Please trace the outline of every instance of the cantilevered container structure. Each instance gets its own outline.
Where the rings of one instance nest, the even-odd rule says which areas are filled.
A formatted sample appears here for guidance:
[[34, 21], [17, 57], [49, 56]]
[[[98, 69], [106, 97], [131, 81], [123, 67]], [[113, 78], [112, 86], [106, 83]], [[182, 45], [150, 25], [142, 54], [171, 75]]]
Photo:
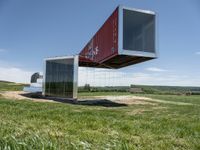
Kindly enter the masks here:
[[157, 57], [156, 48], [156, 16], [154, 12], [151, 11], [136, 9], [122, 6], [118, 6], [111, 15], [86, 45], [79, 54], [79, 56], [75, 56], [70, 57], [66, 56], [62, 57], [57, 57], [45, 59], [45, 65], [43, 83], [43, 95], [48, 96], [54, 97], [73, 98], [77, 98], [78, 66], [88, 67], [111, 68], [115, 69], [139, 63], [156, 58]]
[[155, 31], [156, 25], [156, 16], [154, 12], [151, 11], [136, 9], [122, 6], [118, 6], [112, 14], [106, 21], [103, 25], [96, 33], [79, 54], [79, 66], [91, 67], [114, 68], [119, 68], [153, 59], [157, 57], [156, 50], [156, 29]]

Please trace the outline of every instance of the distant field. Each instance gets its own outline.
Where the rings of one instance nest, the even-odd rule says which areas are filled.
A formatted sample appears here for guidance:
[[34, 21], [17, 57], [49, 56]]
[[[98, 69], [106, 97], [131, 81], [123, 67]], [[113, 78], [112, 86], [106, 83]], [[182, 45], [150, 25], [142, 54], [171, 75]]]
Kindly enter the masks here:
[[181, 95], [177, 96], [179, 95], [175, 96], [177, 95], [159, 95], [151, 94], [147, 94], [142, 96], [150, 97], [154, 99], [159, 99], [169, 101], [178, 102], [182, 102], [195, 104], [200, 105], [200, 95], [195, 95], [189, 96]]
[[[171, 86], [158, 86], [140, 85], [131, 85], [131, 88], [136, 88], [141, 89], [142, 93], [140, 94], [162, 94], [162, 95], [166, 94], [171, 95], [180, 95], [187, 94], [194, 95], [192, 94], [199, 95], [200, 95], [200, 87], [189, 87]], [[79, 87], [79, 92], [82, 93], [90, 91], [95, 92], [93, 93], [100, 92], [128, 92], [130, 90], [130, 86], [117, 86], [111, 87], [113, 86], [99, 87], [95, 87], [81, 86], [83, 87]]]
[[0, 91], [21, 91], [25, 85], [26, 84], [19, 84], [11, 82], [1, 81], [0, 82]]

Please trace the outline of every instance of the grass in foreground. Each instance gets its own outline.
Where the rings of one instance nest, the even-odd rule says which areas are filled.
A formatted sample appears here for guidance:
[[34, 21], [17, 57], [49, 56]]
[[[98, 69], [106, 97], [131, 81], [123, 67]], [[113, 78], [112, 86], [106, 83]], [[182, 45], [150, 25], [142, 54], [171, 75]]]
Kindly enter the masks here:
[[[145, 150], [154, 149], [200, 149], [200, 108], [198, 105], [188, 106], [184, 106], [156, 103], [156, 105], [135, 105], [124, 107], [112, 107], [90, 106], [85, 106], [68, 104], [54, 103], [43, 103], [33, 102], [25, 100], [21, 101], [8, 100], [0, 97], [0, 149], [83, 149], [147, 149]], [[188, 100], [191, 103], [198, 104], [200, 100], [194, 96], [190, 96]], [[183, 99], [176, 96], [171, 96], [170, 100], [178, 101]], [[153, 97], [165, 99], [165, 97], [154, 95]], [[166, 101], [170, 98], [166, 97]], [[184, 101], [188, 102], [186, 98]]]

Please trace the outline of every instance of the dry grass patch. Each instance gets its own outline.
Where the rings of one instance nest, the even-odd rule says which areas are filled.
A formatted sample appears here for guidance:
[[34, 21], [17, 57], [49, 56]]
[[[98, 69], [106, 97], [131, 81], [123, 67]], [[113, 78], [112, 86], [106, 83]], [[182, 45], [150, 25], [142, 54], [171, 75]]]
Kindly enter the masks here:
[[141, 108], [142, 109], [135, 109], [131, 111], [128, 111], [127, 114], [130, 115], [134, 115], [143, 114], [144, 112], [148, 112], [152, 110], [149, 110]]
[[49, 99], [36, 98], [32, 98], [24, 96], [23, 95], [28, 93], [21, 91], [6, 91], [2, 93], [2, 97], [6, 98], [6, 99], [21, 100], [28, 99], [26, 100], [31, 100], [37, 102], [57, 102]]
[[123, 95], [125, 96], [95, 96], [92, 98], [96, 99], [94, 98], [99, 99], [106, 99], [117, 103], [131, 105], [158, 105], [155, 103], [153, 103], [146, 100], [149, 100], [150, 98], [138, 96], [133, 96], [127, 95], [129, 96]]

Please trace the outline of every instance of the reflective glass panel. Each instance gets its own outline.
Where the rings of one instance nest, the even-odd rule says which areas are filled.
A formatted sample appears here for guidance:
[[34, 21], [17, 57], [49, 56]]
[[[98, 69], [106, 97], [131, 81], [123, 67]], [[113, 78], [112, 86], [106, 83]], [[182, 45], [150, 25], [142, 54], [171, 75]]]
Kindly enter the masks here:
[[45, 95], [48, 96], [58, 97], [69, 98], [73, 98], [73, 89], [74, 71], [74, 60], [73, 58], [71, 59], [64, 59], [50, 60], [46, 61], [46, 66], [45, 85]]

